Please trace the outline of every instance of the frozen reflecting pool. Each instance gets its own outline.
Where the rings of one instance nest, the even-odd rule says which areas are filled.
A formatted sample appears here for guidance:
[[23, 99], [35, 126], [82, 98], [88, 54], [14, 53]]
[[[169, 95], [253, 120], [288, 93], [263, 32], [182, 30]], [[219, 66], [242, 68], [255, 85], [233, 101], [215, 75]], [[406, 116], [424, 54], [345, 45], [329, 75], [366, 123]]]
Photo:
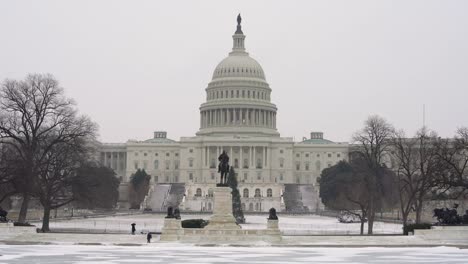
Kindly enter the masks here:
[[208, 247], [182, 246], [163, 246], [152, 244], [143, 246], [74, 246], [52, 245], [0, 245], [0, 263], [101, 263], [105, 264], [118, 263], [171, 263], [175, 264], [200, 263], [439, 263], [464, 264], [468, 258], [468, 249], [460, 249], [452, 247], [404, 248], [379, 248], [375, 247], [363, 248], [327, 248], [269, 247]]

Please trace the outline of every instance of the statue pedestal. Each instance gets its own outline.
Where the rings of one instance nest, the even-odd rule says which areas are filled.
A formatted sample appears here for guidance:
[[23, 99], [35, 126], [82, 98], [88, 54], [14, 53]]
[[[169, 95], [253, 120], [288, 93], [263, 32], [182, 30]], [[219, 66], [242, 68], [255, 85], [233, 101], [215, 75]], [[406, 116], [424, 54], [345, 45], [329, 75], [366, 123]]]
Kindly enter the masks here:
[[214, 202], [213, 215], [210, 219], [210, 223], [204, 228], [209, 229], [240, 229], [241, 227], [235, 223], [236, 221], [232, 213], [232, 205], [231, 188], [227, 187], [216, 187], [214, 190]]
[[180, 239], [180, 238], [183, 234], [183, 230], [181, 225], [181, 221], [180, 219], [172, 218], [165, 218], [164, 221], [164, 225], [161, 231], [161, 235], [160, 240], [163, 241], [176, 241]]
[[278, 220], [272, 220], [268, 219], [267, 222], [267, 229], [279, 230], [279, 227]]

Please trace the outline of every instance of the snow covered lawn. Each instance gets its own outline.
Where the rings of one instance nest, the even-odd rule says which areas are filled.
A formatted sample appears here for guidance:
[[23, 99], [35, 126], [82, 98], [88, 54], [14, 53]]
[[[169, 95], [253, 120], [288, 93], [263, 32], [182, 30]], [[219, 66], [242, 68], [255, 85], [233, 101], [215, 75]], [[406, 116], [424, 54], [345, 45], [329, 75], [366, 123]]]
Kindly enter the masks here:
[[[121, 216], [97, 218], [83, 218], [79, 219], [51, 221], [51, 228], [70, 229], [93, 232], [93, 231], [104, 232], [110, 232], [125, 233], [130, 232], [131, 228], [130, 223], [136, 223], [137, 232], [141, 231], [145, 232], [149, 231], [156, 232], [161, 230], [164, 219], [164, 214], [141, 214], [139, 215]], [[349, 224], [339, 223], [336, 218], [313, 215], [279, 215], [279, 226], [284, 235], [335, 234], [359, 234], [360, 223], [355, 223]], [[379, 222], [375, 222], [374, 231], [377, 234], [402, 234], [402, 224], [398, 224]], [[267, 215], [246, 215], [247, 224], [241, 225], [245, 229], [262, 229], [266, 228], [267, 220]], [[198, 218], [209, 219], [211, 215], [195, 215], [183, 214], [181, 219], [194, 219]]]
[[468, 257], [468, 249], [460, 249], [452, 247], [418, 248], [296, 248], [260, 247], [206, 247], [182, 246], [164, 246], [159, 243], [136, 247], [100, 246], [27, 245], [0, 245], [0, 263], [9, 263], [13, 264], [24, 263], [100, 263], [104, 264], [123, 263], [169, 263], [173, 264], [202, 263], [304, 263], [437, 263], [465, 264]]

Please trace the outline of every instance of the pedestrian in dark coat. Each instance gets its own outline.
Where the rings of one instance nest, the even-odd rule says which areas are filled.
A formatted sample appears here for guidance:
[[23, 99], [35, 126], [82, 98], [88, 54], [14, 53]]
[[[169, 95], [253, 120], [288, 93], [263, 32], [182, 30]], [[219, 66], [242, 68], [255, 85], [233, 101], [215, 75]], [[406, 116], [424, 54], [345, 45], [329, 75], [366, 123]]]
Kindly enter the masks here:
[[151, 243], [152, 236], [151, 232], [148, 232], [147, 237], [147, 243]]
[[132, 235], [135, 235], [136, 228], [135, 227], [136, 224], [134, 223], [131, 224], [132, 227], [131, 232], [132, 230]]

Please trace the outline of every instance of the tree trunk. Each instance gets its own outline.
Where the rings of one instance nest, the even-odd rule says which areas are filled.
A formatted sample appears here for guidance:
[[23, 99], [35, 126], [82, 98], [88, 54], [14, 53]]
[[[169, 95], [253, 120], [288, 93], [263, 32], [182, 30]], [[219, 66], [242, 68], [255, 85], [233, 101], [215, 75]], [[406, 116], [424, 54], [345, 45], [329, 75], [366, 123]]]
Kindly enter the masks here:
[[408, 217], [409, 212], [402, 212], [402, 218], [403, 226], [406, 226], [407, 225]]
[[373, 234], [373, 228], [375, 213], [375, 203], [374, 198], [372, 195], [371, 198], [369, 202], [368, 219], [368, 235]]
[[18, 218], [18, 222], [21, 223], [25, 223], [26, 221], [28, 207], [30, 199], [30, 195], [27, 193], [23, 193], [23, 198], [21, 207], [20, 212]]
[[49, 206], [45, 206], [44, 209], [43, 214], [42, 229], [41, 227], [42, 232], [48, 232], [50, 231], [49, 227], [50, 213], [51, 210]]
[[421, 219], [423, 204], [422, 199], [418, 199], [418, 201], [416, 203], [416, 216], [415, 223], [419, 224], [420, 222], [421, 224]]

